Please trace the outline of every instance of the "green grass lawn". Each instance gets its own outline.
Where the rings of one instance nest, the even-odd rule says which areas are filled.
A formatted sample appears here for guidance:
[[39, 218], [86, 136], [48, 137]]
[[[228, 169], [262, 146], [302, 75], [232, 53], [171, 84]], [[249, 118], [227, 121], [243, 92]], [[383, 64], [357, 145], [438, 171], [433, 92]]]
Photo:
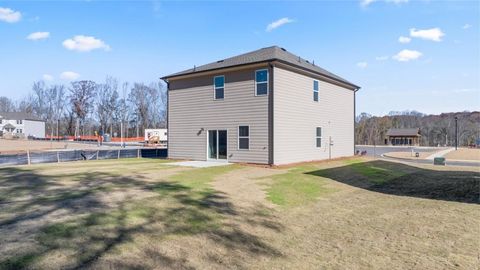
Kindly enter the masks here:
[[287, 173], [278, 175], [271, 177], [271, 183], [268, 184], [267, 193], [267, 198], [275, 204], [286, 207], [292, 207], [305, 205], [315, 200], [320, 196], [333, 192], [333, 189], [325, 187], [325, 180], [305, 173], [315, 169], [315, 167], [311, 165], [305, 166], [300, 166], [290, 169]]

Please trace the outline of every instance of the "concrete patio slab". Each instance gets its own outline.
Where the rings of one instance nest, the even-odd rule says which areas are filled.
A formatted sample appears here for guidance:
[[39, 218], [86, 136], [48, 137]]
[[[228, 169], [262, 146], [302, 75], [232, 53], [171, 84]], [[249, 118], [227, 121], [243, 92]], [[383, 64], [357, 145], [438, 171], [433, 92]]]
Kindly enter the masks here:
[[165, 163], [165, 165], [183, 166], [187, 167], [204, 168], [219, 166], [224, 166], [231, 165], [231, 163], [218, 161], [183, 161], [179, 162]]

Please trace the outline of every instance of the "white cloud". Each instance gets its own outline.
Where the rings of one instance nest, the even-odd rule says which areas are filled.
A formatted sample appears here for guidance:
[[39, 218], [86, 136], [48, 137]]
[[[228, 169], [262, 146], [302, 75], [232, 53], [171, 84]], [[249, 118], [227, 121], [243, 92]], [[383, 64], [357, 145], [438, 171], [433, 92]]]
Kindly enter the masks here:
[[284, 17], [269, 24], [266, 29], [267, 32], [273, 31], [275, 29], [285, 24], [291, 23], [295, 21], [294, 20], [287, 18], [289, 17]]
[[375, 58], [377, 61], [383, 61], [388, 60], [389, 56], [379, 56]]
[[411, 40], [411, 38], [402, 36], [401, 35], [398, 39], [399, 42], [405, 44], [410, 42]]
[[394, 59], [401, 62], [408, 62], [408, 61], [417, 59], [422, 56], [422, 53], [418, 51], [412, 50], [404, 49], [392, 57]]
[[29, 34], [27, 37], [27, 39], [36, 41], [37, 40], [47, 39], [50, 35], [50, 33], [48, 32], [36, 32]]
[[453, 92], [456, 93], [463, 93], [476, 92], [479, 90], [472, 88], [466, 88], [462, 89], [454, 89]]
[[365, 7], [369, 5], [375, 1], [376, 0], [361, 0], [361, 6]]
[[65, 48], [69, 50], [73, 50], [82, 52], [86, 52], [97, 49], [102, 49], [106, 51], [110, 51], [110, 46], [108, 45], [103, 41], [92, 36], [77, 35], [70, 39], [65, 40], [62, 44]]
[[367, 62], [359, 62], [355, 65], [358, 65], [356, 66], [360, 68], [363, 69], [367, 68], [368, 64]]
[[445, 35], [441, 30], [440, 28], [434, 28], [422, 30], [418, 30], [414, 28], [410, 29], [410, 36], [413, 37], [439, 42], [440, 42], [442, 37]]
[[69, 71], [65, 71], [60, 74], [60, 78], [64, 80], [75, 80], [79, 78], [80, 76], [81, 75], [75, 72]]
[[9, 8], [6, 8], [0, 7], [0, 21], [3, 21], [9, 23], [14, 23], [20, 21], [20, 20], [22, 16], [20, 12], [19, 11], [15, 11]]
[[[366, 7], [374, 2], [378, 2], [381, 0], [360, 0], [360, 3], [362, 7]], [[387, 3], [391, 3], [398, 4], [405, 3], [409, 2], [409, 0], [382, 0]]]
[[55, 78], [51, 75], [49, 74], [45, 74], [42, 76], [43, 80], [48, 81], [53, 81], [54, 79]]
[[468, 24], [466, 24], [461, 28], [464, 29], [465, 29], [465, 30], [470, 28], [473, 26], [471, 25], [467, 23]]

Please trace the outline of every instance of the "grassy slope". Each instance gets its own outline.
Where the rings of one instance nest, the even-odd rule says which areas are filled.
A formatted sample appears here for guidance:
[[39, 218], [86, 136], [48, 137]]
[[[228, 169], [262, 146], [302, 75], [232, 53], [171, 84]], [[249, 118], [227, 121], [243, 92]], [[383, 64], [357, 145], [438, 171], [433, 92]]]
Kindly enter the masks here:
[[[315, 200], [321, 196], [335, 191], [325, 186], [327, 179], [332, 177], [327, 173], [328, 169], [322, 170], [322, 167], [311, 165], [303, 165], [290, 169], [287, 173], [274, 176], [271, 179], [272, 181], [267, 190], [268, 199], [275, 204], [287, 207], [292, 207], [304, 205]], [[351, 159], [343, 162], [345, 172], [356, 175], [360, 178], [364, 178], [372, 184], [383, 184], [402, 176], [408, 173], [389, 166], [377, 166], [359, 159]]]

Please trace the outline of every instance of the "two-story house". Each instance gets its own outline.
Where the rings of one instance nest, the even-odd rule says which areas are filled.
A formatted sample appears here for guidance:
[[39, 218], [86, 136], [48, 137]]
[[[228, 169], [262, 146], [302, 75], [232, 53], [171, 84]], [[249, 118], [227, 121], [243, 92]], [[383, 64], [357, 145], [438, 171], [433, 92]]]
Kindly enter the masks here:
[[349, 156], [354, 155], [355, 93], [360, 87], [301, 58], [276, 45], [218, 61], [166, 76], [162, 78], [168, 84], [168, 116], [169, 158], [176, 159], [207, 160], [223, 160], [231, 162], [254, 163], [276, 165]]
[[9, 135], [21, 137], [28, 137], [30, 136], [40, 138], [45, 138], [45, 122], [34, 117], [26, 113], [20, 112], [0, 112], [0, 136]]

